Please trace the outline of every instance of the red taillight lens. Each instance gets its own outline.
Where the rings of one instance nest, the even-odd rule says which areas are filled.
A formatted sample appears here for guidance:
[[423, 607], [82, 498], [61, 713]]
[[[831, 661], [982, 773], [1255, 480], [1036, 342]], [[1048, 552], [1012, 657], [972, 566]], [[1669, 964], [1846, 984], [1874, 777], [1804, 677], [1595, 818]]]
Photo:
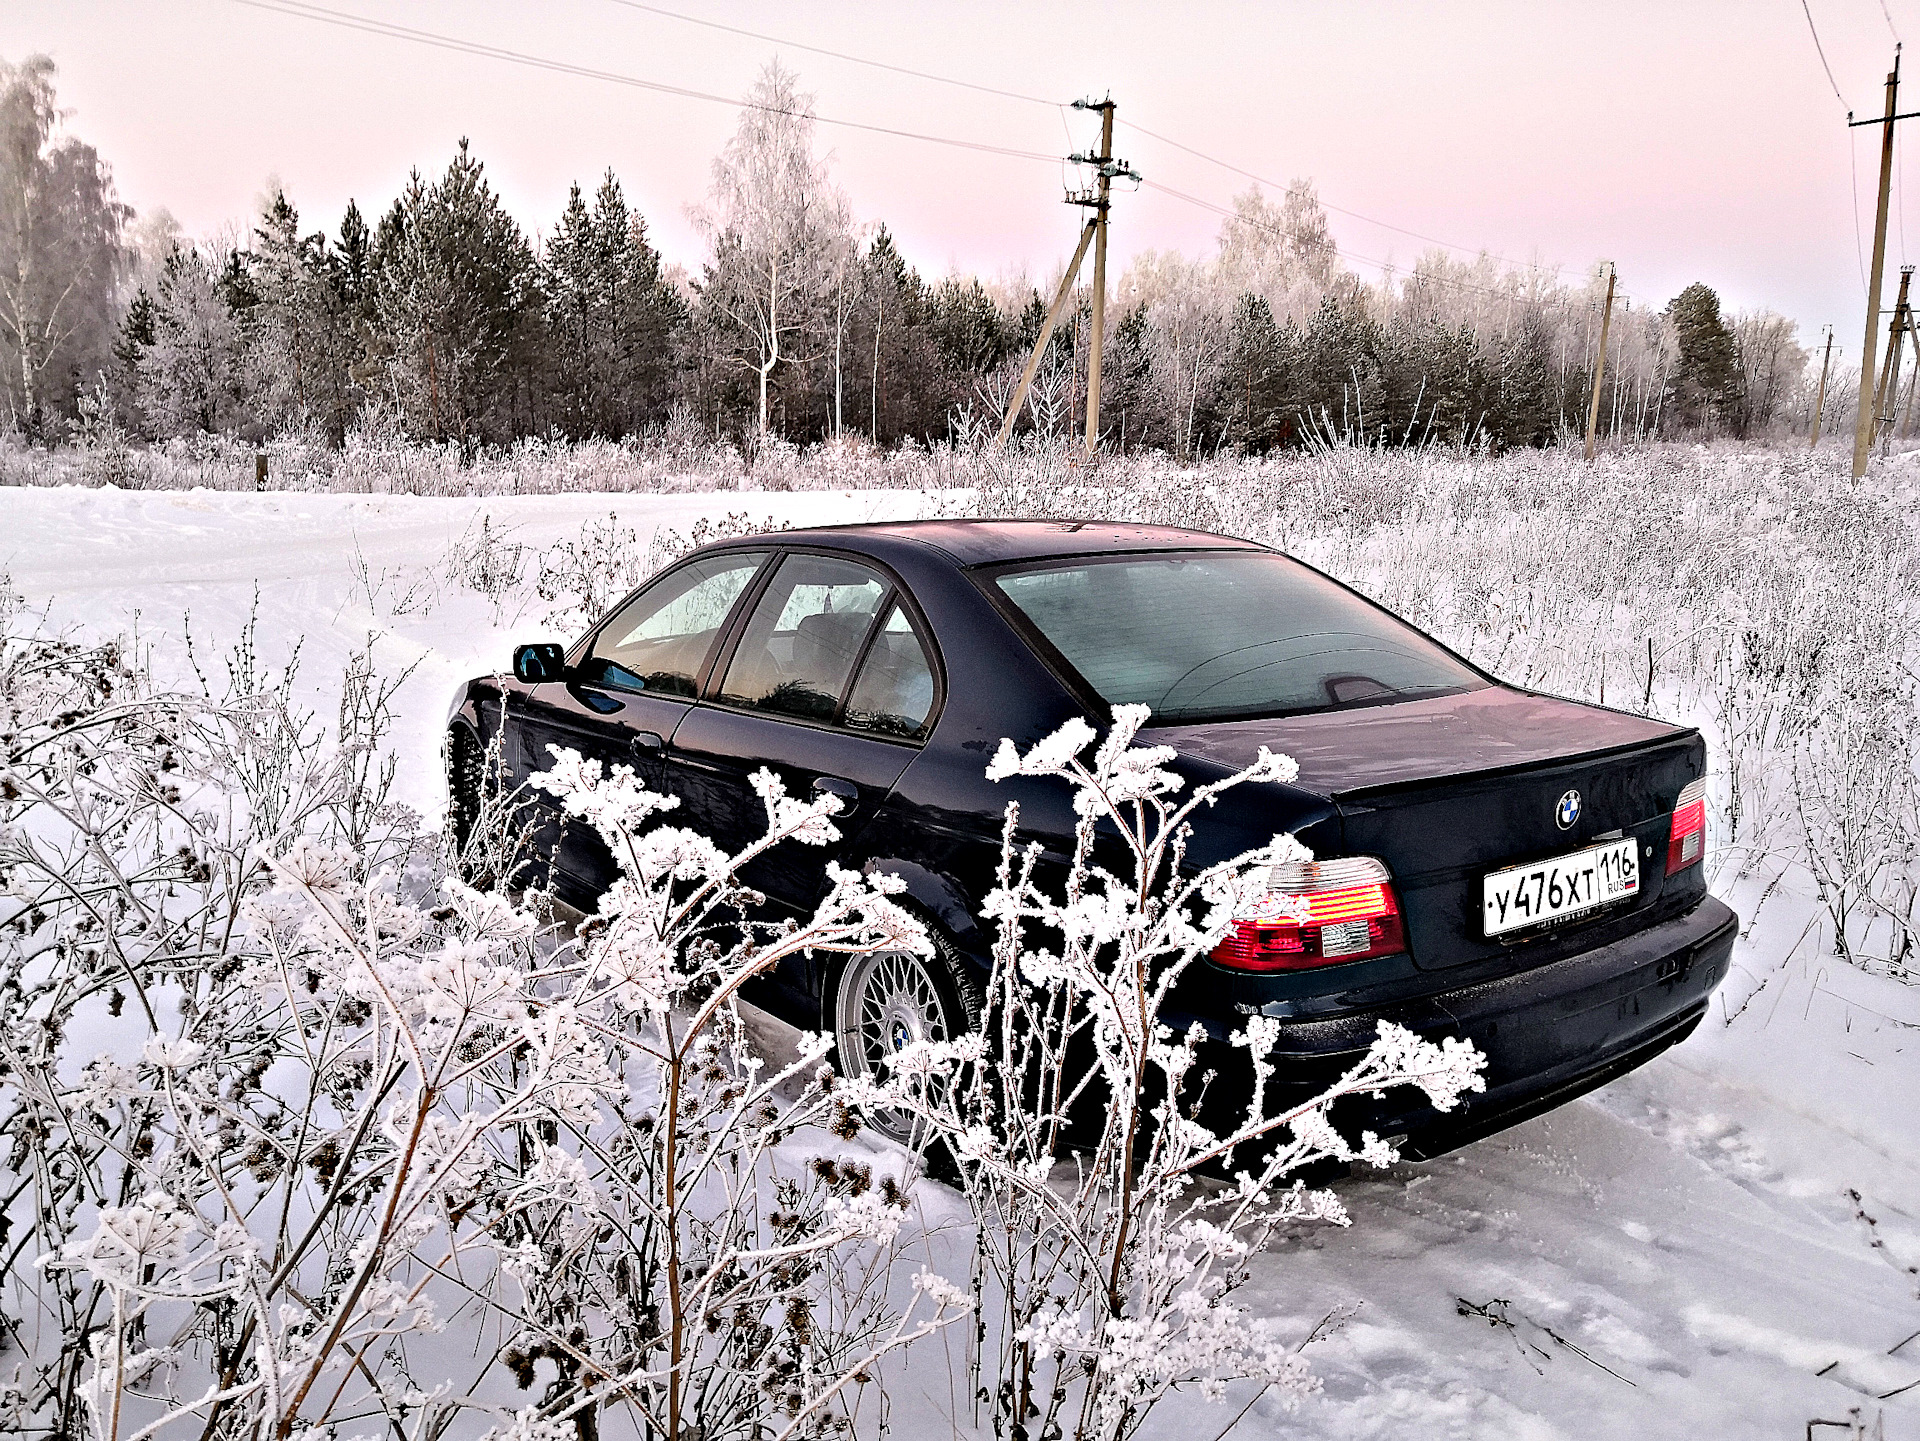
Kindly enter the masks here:
[[1691, 782], [1682, 789], [1672, 815], [1665, 873], [1670, 876], [1699, 862], [1704, 853], [1706, 834], [1705, 779], [1701, 778]]
[[1214, 962], [1230, 969], [1254, 972], [1300, 970], [1405, 951], [1404, 921], [1384, 863], [1369, 857], [1351, 857], [1324, 862], [1294, 863], [1273, 868], [1269, 875], [1269, 904], [1260, 907], [1261, 914], [1235, 920], [1229, 933], [1212, 952]]

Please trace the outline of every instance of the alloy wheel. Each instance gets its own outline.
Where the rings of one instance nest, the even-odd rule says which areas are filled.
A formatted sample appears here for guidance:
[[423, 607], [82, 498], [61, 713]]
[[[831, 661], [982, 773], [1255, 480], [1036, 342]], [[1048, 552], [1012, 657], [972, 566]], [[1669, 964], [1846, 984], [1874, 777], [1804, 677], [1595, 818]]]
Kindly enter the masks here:
[[[891, 1057], [917, 1040], [948, 1040], [946, 1009], [934, 978], [923, 959], [907, 952], [884, 952], [854, 959], [842, 974], [835, 1005], [836, 1037], [842, 1066], [848, 1075], [882, 1079]], [[893, 1141], [910, 1146], [918, 1139], [913, 1119], [896, 1111], [874, 1113], [868, 1120], [872, 1127]]]

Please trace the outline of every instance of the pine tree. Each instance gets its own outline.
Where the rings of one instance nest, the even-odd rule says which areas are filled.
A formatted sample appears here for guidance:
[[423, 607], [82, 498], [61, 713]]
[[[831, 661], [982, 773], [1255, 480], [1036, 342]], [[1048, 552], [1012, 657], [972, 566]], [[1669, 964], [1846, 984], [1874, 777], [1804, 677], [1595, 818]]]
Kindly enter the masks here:
[[156, 306], [146, 286], [140, 286], [129, 304], [112, 349], [111, 391], [122, 417], [135, 433], [144, 433], [149, 428], [138, 401], [139, 362], [156, 340]]
[[674, 338], [685, 317], [685, 306], [664, 278], [659, 254], [647, 240], [644, 219], [628, 209], [619, 183], [609, 169], [589, 211], [578, 184], [572, 187], [568, 205], [546, 246], [544, 294], [552, 370], [551, 383], [563, 431], [576, 436], [595, 434], [617, 437], [664, 415], [670, 386]]
[[532, 348], [526, 329], [538, 310], [536, 266], [526, 240], [487, 183], [482, 166], [463, 141], [443, 178], [428, 186], [417, 173], [382, 224], [375, 246], [374, 308], [386, 357], [386, 380], [410, 430], [426, 439], [456, 440], [467, 447], [513, 434], [526, 393], [520, 382]]
[[1738, 427], [1742, 388], [1741, 365], [1733, 333], [1723, 321], [1717, 292], [1698, 282], [1687, 286], [1668, 306], [1666, 316], [1678, 352], [1670, 385], [1668, 413], [1677, 425], [1686, 429], [1707, 429], [1721, 426]]
[[1490, 427], [1495, 445], [1504, 448], [1546, 445], [1553, 440], [1560, 408], [1552, 365], [1551, 339], [1545, 319], [1535, 310], [1529, 310], [1513, 330], [1500, 354], [1497, 415]]
[[1230, 325], [1224, 370], [1219, 391], [1223, 442], [1254, 452], [1263, 452], [1271, 446], [1282, 431], [1283, 419], [1281, 400], [1285, 363], [1283, 339], [1267, 300], [1249, 292], [1236, 301]]
[[246, 310], [249, 348], [249, 379], [255, 413], [272, 429], [315, 427], [336, 445], [342, 440], [352, 415], [351, 318], [337, 283], [338, 272], [322, 234], [300, 235], [298, 212], [283, 193], [276, 191], [255, 230], [255, 247], [247, 274], [254, 301]]
[[964, 282], [957, 276], [948, 278], [933, 289], [928, 302], [930, 335], [948, 365], [961, 375], [970, 376], [991, 371], [1005, 359], [1008, 347], [1007, 329], [997, 308], [977, 278]]
[[350, 198], [342, 220], [337, 241], [329, 257], [334, 286], [351, 315], [360, 319], [369, 296], [372, 267], [372, 237], [357, 203]]

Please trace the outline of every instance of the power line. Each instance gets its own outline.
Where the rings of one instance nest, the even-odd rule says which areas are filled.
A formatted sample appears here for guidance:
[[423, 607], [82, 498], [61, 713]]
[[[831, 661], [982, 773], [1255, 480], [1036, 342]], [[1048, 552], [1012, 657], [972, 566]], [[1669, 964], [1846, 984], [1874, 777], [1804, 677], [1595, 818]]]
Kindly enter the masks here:
[[[1444, 249], [1475, 254], [1487, 254], [1510, 265], [1546, 271], [1557, 276], [1563, 271], [1561, 267], [1550, 267], [1534, 262], [1519, 262], [1479, 247], [1460, 246], [1435, 237], [1371, 217], [1321, 200], [1324, 209], [1440, 246]], [[1177, 149], [1275, 190], [1284, 191], [1286, 186], [1130, 121], [1119, 121], [1124, 125], [1149, 138]]]
[[1880, 8], [1889, 30], [1897, 44], [1902, 43], [1900, 34], [1895, 26], [1885, 0], [1879, 0]]
[[706, 19], [634, 0], [610, 0], [617, 5], [703, 27], [852, 63], [864, 65], [915, 78], [967, 89], [986, 94], [1060, 109], [1062, 102], [897, 65], [812, 44], [774, 36]]
[[[706, 19], [635, 0], [609, 0], [615, 5], [695, 25], [899, 74], [995, 96], [1053, 108], [1065, 114], [1062, 102], [909, 67]], [[1508, 264], [1562, 274], [1562, 267], [1548, 267], [1535, 262], [1519, 262], [1478, 247], [1463, 246], [1322, 201], [1324, 209], [1461, 253], [1488, 253]], [[1286, 187], [1133, 122], [1119, 119], [1116, 123], [1124, 125], [1142, 135], [1279, 191]]]
[[1845, 102], [1827, 60], [1811, 13], [1809, 0], [1800, 0], [1818, 56], [1837, 100], [1844, 106]]
[[1849, 127], [1848, 134], [1850, 166], [1853, 200], [1853, 218], [1856, 235], [1856, 254], [1860, 280], [1863, 288], [1863, 296], [1867, 291], [1867, 282], [1863, 240], [1859, 209], [1857, 175], [1857, 143], [1853, 129]]
[[242, 6], [471, 55], [507, 61], [545, 70], [690, 99], [811, 120], [816, 123], [1054, 165], [1058, 163], [1058, 156], [991, 144], [818, 115], [682, 87], [567, 62], [330, 9], [301, 0], [233, 0]]
[[[441, 49], [678, 97], [812, 120], [816, 123], [1052, 165], [1059, 164], [1059, 156], [797, 111], [582, 65], [337, 10], [302, 0], [233, 0], [249, 8]], [[1059, 108], [1056, 102], [816, 47], [795, 44], [799, 48], [908, 75]], [[1141, 182], [1185, 202], [1290, 238], [1300, 238], [1283, 228], [1246, 220], [1230, 209], [1152, 181]], [[761, 34], [698, 19], [631, 0], [613, 0], [628, 7], [775, 43], [791, 43]], [[1142, 134], [1270, 186], [1274, 183], [1137, 125]], [[1468, 249], [1328, 204], [1327, 209], [1454, 250]], [[1506, 293], [1451, 278], [1429, 275], [1420, 278], [1503, 298]], [[1348, 256], [1386, 271], [1394, 269], [1392, 263], [1347, 250]], [[1559, 277], [1562, 270], [1528, 263], [1525, 268]], [[1524, 264], [1493, 255], [1511, 265]]]

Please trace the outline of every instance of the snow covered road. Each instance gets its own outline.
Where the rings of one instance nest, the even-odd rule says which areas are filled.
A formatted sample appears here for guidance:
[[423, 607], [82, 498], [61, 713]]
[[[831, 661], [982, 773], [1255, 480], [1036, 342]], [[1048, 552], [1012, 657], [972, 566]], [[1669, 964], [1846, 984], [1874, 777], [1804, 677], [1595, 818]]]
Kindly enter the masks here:
[[[1730, 997], [1680, 1049], [1589, 1098], [1449, 1157], [1344, 1184], [1352, 1229], [1303, 1233], [1259, 1265], [1258, 1297], [1306, 1331], [1331, 1316], [1311, 1351], [1326, 1392], [1289, 1417], [1268, 1397], [1254, 1398], [1232, 1436], [1449, 1437], [1801, 1437], [1809, 1420], [1883, 1415], [1887, 1438], [1920, 1438], [1920, 1183], [1920, 990], [1863, 973], [1804, 944], [1781, 966], [1811, 917], [1811, 898], [1783, 891], [1770, 900], [1737, 955]], [[162, 679], [190, 679], [182, 638], [190, 624], [199, 664], [211, 674], [257, 604], [257, 646], [270, 664], [303, 640], [301, 675], [312, 705], [328, 716], [344, 657], [369, 641], [382, 672], [418, 665], [399, 695], [402, 800], [431, 812], [441, 804], [436, 742], [454, 686], [470, 673], [505, 665], [514, 641], [546, 638], [539, 601], [501, 607], [449, 581], [443, 557], [482, 513], [526, 543], [545, 546], [612, 512], [641, 534], [735, 511], [800, 524], [920, 514], [928, 498], [899, 492], [524, 497], [454, 500], [380, 496], [0, 490], [0, 570], [57, 624], [138, 635]], [[1218, 1408], [1183, 1402], [1167, 1433], [1211, 1439], [1249, 1399], [1242, 1393]], [[964, 1434], [964, 1416], [937, 1422], [913, 1405], [920, 1434]], [[938, 1396], [936, 1351], [909, 1367]], [[1730, 1013], [1763, 977], [1768, 983], [1737, 1016]], [[1746, 916], [1756, 897], [1732, 896]]]

